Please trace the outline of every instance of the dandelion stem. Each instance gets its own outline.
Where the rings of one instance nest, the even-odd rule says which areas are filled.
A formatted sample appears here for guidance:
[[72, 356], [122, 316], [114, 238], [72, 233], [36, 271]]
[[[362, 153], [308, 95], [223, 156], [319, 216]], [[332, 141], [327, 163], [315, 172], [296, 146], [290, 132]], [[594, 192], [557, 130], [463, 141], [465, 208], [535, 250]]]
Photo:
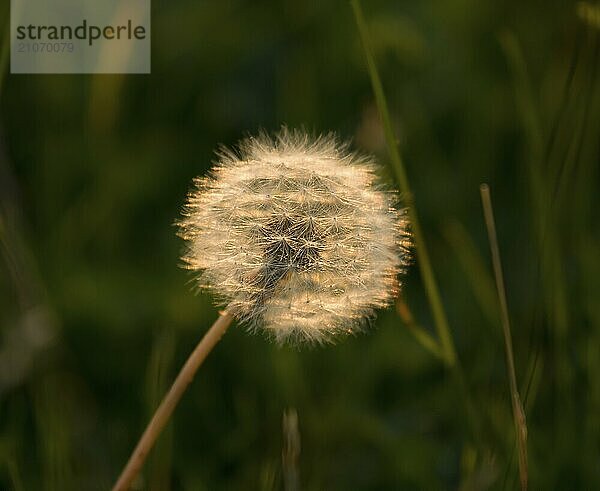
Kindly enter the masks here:
[[527, 489], [528, 474], [527, 467], [527, 430], [525, 414], [521, 401], [516, 380], [512, 342], [508, 310], [503, 276], [490, 192], [488, 184], [481, 184], [480, 190], [486, 225], [489, 239], [496, 284], [500, 306], [500, 310], [505, 346], [505, 352], [511, 397], [517, 448], [519, 459], [519, 471], [521, 487], [523, 491]]
[[206, 333], [187, 360], [170, 389], [162, 401], [144, 432], [126, 465], [113, 488], [113, 491], [127, 491], [143, 465], [156, 440], [168, 422], [174, 410], [186, 389], [193, 379], [196, 372], [216, 344], [221, 338], [234, 318], [225, 310]]
[[400, 155], [392, 126], [386, 99], [373, 54], [366, 24], [359, 1], [352, 0], [351, 3], [361, 39], [376, 101], [385, 133], [390, 159], [400, 187], [407, 205], [421, 274], [434, 319], [437, 333], [439, 338], [445, 361], [450, 367], [456, 363], [456, 354], [453, 340], [439, 292], [415, 206], [406, 171]]

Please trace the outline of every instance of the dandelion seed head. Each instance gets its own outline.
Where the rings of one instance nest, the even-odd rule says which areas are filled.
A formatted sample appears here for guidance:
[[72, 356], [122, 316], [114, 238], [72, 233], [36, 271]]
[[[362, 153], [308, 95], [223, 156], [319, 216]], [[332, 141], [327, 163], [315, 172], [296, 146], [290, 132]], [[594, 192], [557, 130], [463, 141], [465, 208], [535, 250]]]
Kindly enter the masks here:
[[311, 138], [303, 132], [283, 129], [272, 138], [264, 135], [242, 141], [236, 151], [221, 148], [216, 164], [208, 177], [196, 179], [184, 210], [184, 218], [179, 222], [180, 234], [187, 242], [188, 248], [183, 260], [188, 268], [198, 272], [199, 285], [214, 292], [233, 316], [253, 330], [263, 329], [279, 342], [307, 341], [319, 343], [331, 341], [339, 334], [351, 334], [360, 330], [377, 309], [388, 306], [400, 287], [398, 276], [407, 264], [410, 243], [406, 213], [395, 208], [396, 195], [380, 186], [376, 174], [376, 163], [370, 158], [352, 153], [332, 135]]

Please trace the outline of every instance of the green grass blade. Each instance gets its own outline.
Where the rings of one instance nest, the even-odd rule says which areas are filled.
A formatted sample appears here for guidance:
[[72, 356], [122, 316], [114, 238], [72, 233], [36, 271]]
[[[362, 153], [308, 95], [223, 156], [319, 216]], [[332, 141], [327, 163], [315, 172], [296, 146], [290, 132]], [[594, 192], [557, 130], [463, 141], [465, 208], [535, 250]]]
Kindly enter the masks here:
[[364, 51], [375, 97], [385, 134], [390, 160], [408, 209], [420, 271], [433, 316], [437, 333], [444, 355], [444, 360], [450, 367], [456, 363], [456, 354], [453, 340], [424, 239], [405, 168], [399, 152], [391, 121], [387, 102], [374, 57], [366, 23], [358, 0], [352, 0], [351, 3]]
[[408, 306], [400, 295], [396, 303], [396, 310], [405, 325], [409, 331], [422, 346], [435, 356], [444, 361], [444, 355], [438, 342], [421, 326], [417, 324]]
[[482, 184], [480, 188], [482, 202], [489, 240], [499, 302], [503, 333], [505, 344], [505, 351], [512, 405], [518, 457], [521, 490], [526, 491], [528, 483], [527, 444], [527, 427], [525, 414], [518, 389], [515, 371], [513, 349], [506, 295], [496, 231], [491, 198], [489, 188], [486, 184]]
[[[159, 404], [168, 387], [169, 377], [175, 352], [175, 340], [174, 335], [170, 329], [157, 333], [146, 372], [146, 396], [147, 406], [150, 416]], [[170, 485], [173, 443], [172, 425], [169, 426], [157, 443], [155, 449], [149, 457], [147, 473], [149, 485], [149, 491], [169, 491]]]

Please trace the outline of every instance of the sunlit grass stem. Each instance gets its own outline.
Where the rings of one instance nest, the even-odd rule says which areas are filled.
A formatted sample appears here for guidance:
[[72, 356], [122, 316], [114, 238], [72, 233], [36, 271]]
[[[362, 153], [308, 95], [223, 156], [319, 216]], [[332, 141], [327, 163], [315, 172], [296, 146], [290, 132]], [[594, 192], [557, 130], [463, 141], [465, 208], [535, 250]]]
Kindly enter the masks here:
[[152, 418], [113, 488], [113, 491], [124, 491], [128, 490], [141, 469], [149, 453], [160, 434], [169, 421], [174, 410], [188, 386], [194, 378], [196, 372], [230, 325], [234, 318], [224, 310], [206, 333], [187, 360], [177, 377]]
[[352, 0], [351, 2], [363, 47], [374, 93], [384, 130], [391, 164], [408, 210], [415, 247], [420, 271], [433, 316], [437, 333], [445, 362], [452, 367], [456, 362], [456, 354], [453, 340], [425, 242], [405, 168], [399, 152], [395, 135], [392, 126], [387, 102], [374, 57], [366, 23], [358, 0]]

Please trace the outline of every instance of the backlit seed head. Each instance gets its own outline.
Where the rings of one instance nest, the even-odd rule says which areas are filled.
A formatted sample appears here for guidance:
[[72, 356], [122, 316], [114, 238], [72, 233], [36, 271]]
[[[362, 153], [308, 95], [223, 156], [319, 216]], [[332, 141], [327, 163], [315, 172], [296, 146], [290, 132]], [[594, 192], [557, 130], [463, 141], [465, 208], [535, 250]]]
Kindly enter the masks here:
[[337, 334], [357, 332], [376, 309], [389, 305], [399, 288], [398, 276], [407, 264], [409, 241], [407, 215], [394, 207], [395, 195], [378, 184], [373, 159], [352, 153], [332, 135], [311, 138], [302, 132], [283, 129], [273, 138], [264, 135], [242, 141], [236, 151], [221, 149], [218, 161], [208, 177], [195, 179], [195, 189], [189, 194], [180, 225], [180, 235], [187, 241], [188, 249], [183, 259], [189, 269], [200, 272], [199, 285], [215, 292], [230, 313], [254, 330], [262, 328], [279, 341], [331, 341]]

